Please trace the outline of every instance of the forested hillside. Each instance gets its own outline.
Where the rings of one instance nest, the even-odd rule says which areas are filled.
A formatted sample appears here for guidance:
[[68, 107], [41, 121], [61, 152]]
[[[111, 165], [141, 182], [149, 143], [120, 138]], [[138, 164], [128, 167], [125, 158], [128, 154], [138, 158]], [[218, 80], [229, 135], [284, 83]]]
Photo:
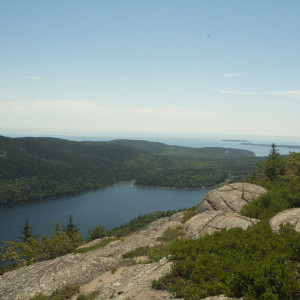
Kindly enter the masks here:
[[77, 193], [110, 185], [120, 181], [136, 180], [136, 185], [165, 187], [188, 188], [197, 188], [214, 186], [223, 182], [237, 180], [249, 173], [252, 167], [260, 158], [254, 156], [252, 152], [244, 150], [217, 148], [204, 148], [200, 149], [167, 145], [160, 143], [122, 140], [107, 142], [77, 142], [54, 138], [11, 138], [0, 136], [0, 205], [5, 206], [69, 194]]

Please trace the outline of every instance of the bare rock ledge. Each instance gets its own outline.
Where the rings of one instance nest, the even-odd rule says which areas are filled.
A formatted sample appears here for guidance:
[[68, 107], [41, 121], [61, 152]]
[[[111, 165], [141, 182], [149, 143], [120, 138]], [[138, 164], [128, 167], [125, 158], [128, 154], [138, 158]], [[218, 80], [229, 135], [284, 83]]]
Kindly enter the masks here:
[[260, 220], [248, 218], [232, 212], [228, 212], [212, 210], [213, 211], [207, 211], [196, 215], [189, 220], [185, 224], [185, 229], [187, 232], [187, 238], [197, 239], [206, 234], [210, 234], [216, 231], [222, 230], [220, 228], [225, 228], [229, 229], [239, 227], [245, 230], [250, 226], [255, 225]]
[[254, 184], [246, 183], [234, 183], [222, 187], [212, 191], [205, 195], [200, 204], [196, 208], [196, 213], [200, 213], [213, 210], [228, 212], [234, 212], [238, 213], [244, 205], [248, 203], [252, 200], [256, 198], [260, 195], [268, 191], [264, 188]]
[[283, 211], [274, 216], [270, 221], [270, 225], [273, 231], [277, 233], [279, 232], [281, 223], [282, 224], [284, 225], [288, 223], [289, 223], [294, 227], [297, 232], [300, 232], [300, 208], [293, 208], [295, 209], [291, 209]]

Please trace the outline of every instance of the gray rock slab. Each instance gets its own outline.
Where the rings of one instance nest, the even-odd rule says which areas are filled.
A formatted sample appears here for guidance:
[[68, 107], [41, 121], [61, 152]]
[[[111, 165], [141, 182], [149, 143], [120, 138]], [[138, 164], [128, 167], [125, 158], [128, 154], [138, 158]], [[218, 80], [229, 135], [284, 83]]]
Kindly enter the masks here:
[[18, 300], [16, 299], [24, 300], [29, 299], [40, 293], [47, 295], [49, 295], [58, 289], [60, 289], [69, 284], [82, 284], [91, 280], [96, 276], [120, 264], [119, 260], [113, 258], [101, 257], [97, 256], [92, 253], [87, 253], [85, 254], [67, 255], [51, 260], [38, 263], [5, 273], [0, 278], [0, 299], [5, 300]]
[[188, 238], [197, 239], [206, 234], [210, 234], [216, 231], [220, 231], [223, 227], [229, 229], [238, 227], [246, 230], [250, 226], [252, 226], [258, 222], [259, 220], [248, 218], [232, 212], [225, 212], [221, 211], [211, 210], [212, 211], [207, 211], [196, 215], [189, 220], [185, 224], [185, 229], [187, 233], [186, 236]]
[[267, 192], [267, 190], [257, 185], [246, 183], [233, 183], [217, 189], [212, 191], [205, 195], [201, 202], [196, 208], [196, 213], [201, 213], [205, 211], [209, 211], [214, 210], [228, 212], [240, 212], [241, 208], [252, 200], [256, 198], [260, 195]]
[[128, 299], [135, 300], [141, 299], [145, 300], [160, 299], [175, 299], [166, 291], [159, 291], [151, 288], [152, 281], [161, 277], [170, 272], [171, 268], [171, 263], [164, 258], [158, 262], [147, 264], [140, 264], [127, 267], [122, 267], [120, 270], [120, 274], [112, 277], [111, 274], [103, 274], [100, 284], [98, 282], [98, 287], [99, 295], [95, 300], [114, 299]]
[[150, 224], [144, 228], [120, 240], [112, 242], [104, 247], [82, 254], [71, 254], [48, 261], [38, 263], [12, 271], [6, 273], [0, 277], [0, 300], [20, 299], [24, 300], [29, 299], [37, 294], [41, 293], [48, 295], [54, 292], [55, 290], [60, 289], [69, 284], [82, 284], [90, 281], [114, 267], [120, 266], [124, 262], [121, 255], [140, 247], [153, 246], [160, 244], [158, 240], [168, 228], [174, 228], [178, 226], [182, 226], [181, 220], [183, 215], [183, 211], [170, 217], [162, 218]]
[[273, 231], [277, 233], [279, 232], [281, 223], [282, 224], [284, 225], [288, 223], [289, 223], [294, 227], [297, 232], [300, 232], [300, 208], [293, 208], [295, 209], [291, 209], [283, 211], [279, 213], [272, 218], [271, 219], [269, 223]]

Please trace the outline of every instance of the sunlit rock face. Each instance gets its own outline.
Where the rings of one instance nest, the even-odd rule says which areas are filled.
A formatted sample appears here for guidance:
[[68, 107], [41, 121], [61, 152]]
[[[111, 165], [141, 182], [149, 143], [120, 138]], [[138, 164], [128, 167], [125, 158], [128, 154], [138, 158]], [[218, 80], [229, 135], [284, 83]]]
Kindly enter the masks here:
[[248, 203], [262, 194], [266, 193], [267, 191], [266, 189], [257, 185], [246, 183], [233, 183], [217, 189], [210, 192], [203, 198], [201, 202], [196, 208], [196, 214], [212, 210], [228, 212], [234, 212], [238, 213], [244, 205]]
[[185, 229], [187, 232], [187, 238], [197, 239], [206, 234], [211, 234], [216, 231], [220, 231], [223, 228], [232, 229], [230, 228], [235, 228], [239, 227], [245, 230], [250, 226], [252, 226], [260, 220], [244, 217], [236, 213], [212, 210], [210, 211], [206, 211], [202, 213], [198, 214], [185, 223]]
[[288, 223], [289, 223], [294, 227], [297, 232], [300, 232], [300, 208], [293, 208], [295, 209], [291, 209], [283, 211], [274, 216], [270, 221], [270, 225], [273, 231], [273, 232], [278, 233], [280, 230], [280, 226], [281, 224], [284, 225]]

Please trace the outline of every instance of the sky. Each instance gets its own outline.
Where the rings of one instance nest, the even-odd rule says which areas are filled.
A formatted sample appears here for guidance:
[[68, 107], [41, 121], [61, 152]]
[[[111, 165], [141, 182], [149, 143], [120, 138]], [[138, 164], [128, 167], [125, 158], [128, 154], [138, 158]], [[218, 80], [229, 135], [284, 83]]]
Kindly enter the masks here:
[[0, 0], [0, 133], [41, 133], [82, 134], [88, 132], [100, 133], [107, 131], [145, 132], [177, 134], [231, 134], [287, 136], [300, 136], [300, 0], [148, 0]]

